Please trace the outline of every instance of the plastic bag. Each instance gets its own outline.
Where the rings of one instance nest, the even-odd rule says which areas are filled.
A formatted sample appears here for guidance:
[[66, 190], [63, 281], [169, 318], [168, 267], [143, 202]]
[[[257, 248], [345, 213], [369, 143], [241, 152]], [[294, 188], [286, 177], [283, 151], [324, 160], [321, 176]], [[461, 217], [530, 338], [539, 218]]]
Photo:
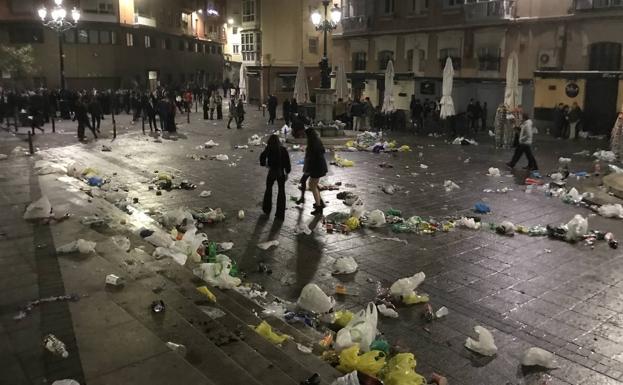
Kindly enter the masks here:
[[183, 253], [197, 263], [201, 262], [201, 257], [198, 253], [199, 248], [203, 242], [207, 241], [207, 235], [203, 233], [197, 233], [197, 230], [194, 226], [186, 230], [181, 240], [174, 243], [173, 249], [179, 251]]
[[509, 221], [503, 221], [497, 228], [496, 226], [496, 231], [498, 234], [511, 236], [514, 235], [516, 228], [514, 224]]
[[168, 248], [173, 245], [174, 242], [170, 235], [166, 233], [157, 231], [143, 239], [156, 247]]
[[399, 314], [393, 309], [389, 308], [384, 304], [380, 304], [382, 305], [377, 305], [377, 308], [380, 313], [385, 316], [389, 318], [399, 318]]
[[348, 218], [344, 224], [345, 224], [348, 229], [348, 230], [353, 231], [359, 228], [360, 226], [360, 222], [358, 218], [359, 217], [352, 217]]
[[524, 352], [520, 363], [524, 366], [539, 366], [550, 369], [555, 369], [559, 367], [555, 359], [555, 355], [547, 351], [537, 347], [533, 347], [528, 349]]
[[333, 381], [331, 385], [360, 385], [360, 383], [358, 377], [358, 371], [354, 371], [342, 377], [338, 378], [334, 381]]
[[350, 322], [342, 329], [337, 334], [335, 345], [335, 349], [337, 352], [357, 344], [361, 350], [365, 352], [370, 351], [370, 346], [376, 337], [378, 320], [378, 312], [374, 303], [370, 302], [366, 307], [354, 315]]
[[359, 346], [355, 345], [342, 351], [339, 356], [340, 360], [340, 365], [336, 368], [343, 373], [349, 373], [355, 370], [376, 377], [380, 371], [385, 365], [385, 358], [382, 352], [378, 351], [372, 351], [359, 355]]
[[329, 312], [335, 306], [335, 300], [331, 297], [327, 296], [316, 284], [309, 283], [302, 290], [299, 298], [297, 302], [298, 306], [305, 310], [320, 314]]
[[605, 204], [607, 205], [602, 205], [598, 210], [599, 215], [606, 217], [613, 218], [623, 218], [623, 206], [620, 204]]
[[193, 270], [193, 274], [199, 277], [208, 283], [216, 287], [223, 289], [231, 289], [240, 285], [241, 281], [239, 278], [231, 277], [229, 273], [232, 267], [231, 261], [227, 256], [218, 254], [216, 257], [216, 263], [203, 263]]
[[470, 337], [468, 337], [465, 343], [465, 347], [473, 351], [485, 356], [494, 356], [497, 352], [497, 347], [494, 341], [493, 336], [488, 330], [481, 326], [476, 326], [474, 329], [479, 336], [478, 342]]
[[259, 248], [263, 250], [267, 250], [272, 247], [276, 247], [279, 246], [279, 241], [275, 240], [271, 241], [269, 241], [257, 244], [258, 248]]
[[363, 215], [365, 208], [364, 202], [360, 199], [358, 199], [352, 204], [350, 214], [351, 217], [359, 218]]
[[61, 254], [65, 254], [78, 252], [82, 254], [86, 254], [95, 253], [96, 242], [92, 242], [81, 239], [77, 240], [69, 243], [57, 248], [55, 253]]
[[380, 210], [377, 209], [372, 211], [367, 215], [367, 219], [366, 224], [368, 227], [377, 228], [382, 226], [386, 224], [386, 221], [385, 214]]
[[165, 213], [162, 218], [162, 223], [170, 228], [181, 225], [186, 218], [187, 223], [193, 223], [193, 217], [191, 213], [185, 210], [178, 208], [179, 209], [172, 210]]
[[355, 163], [353, 161], [343, 158], [339, 157], [336, 153], [334, 157], [334, 162], [337, 166], [342, 167], [353, 167]]
[[127, 252], [131, 249], [131, 244], [130, 240], [126, 237], [122, 236], [114, 236], [112, 237], [111, 238], [112, 242], [120, 249], [126, 252]]
[[219, 161], [228, 161], [229, 159], [228, 155], [224, 154], [219, 154], [215, 156], [215, 159]]
[[414, 355], [411, 353], [399, 353], [390, 359], [387, 363], [387, 365], [384, 369], [382, 376], [384, 385], [419, 385], [426, 384], [425, 378], [415, 372], [416, 362]]
[[476, 213], [485, 214], [491, 212], [491, 210], [489, 206], [482, 202], [479, 202], [475, 204], [474, 210]]
[[411, 277], [399, 279], [395, 283], [391, 285], [390, 289], [390, 293], [395, 297], [406, 297], [415, 293], [415, 291], [420, 284], [425, 280], [425, 274], [422, 272], [416, 274]]
[[496, 177], [500, 177], [501, 175], [500, 171], [498, 168], [490, 167], [487, 174], [489, 176]]
[[608, 162], [614, 162], [616, 159], [616, 155], [611, 151], [605, 151], [601, 150], [603, 151], [598, 151], [593, 154], [593, 156], [600, 160]]
[[161, 247], [157, 247], [153, 252], [153, 256], [157, 261], [166, 257], [171, 258], [177, 263], [183, 266], [186, 264], [188, 257], [185, 253], [181, 252], [181, 251], [170, 248]]
[[350, 311], [346, 310], [341, 310], [343, 311], [338, 311], [334, 313], [334, 318], [333, 323], [343, 328], [350, 323], [355, 314]]
[[255, 331], [269, 341], [274, 344], [281, 344], [292, 337], [284, 334], [279, 334], [274, 332], [271, 327], [266, 321], [262, 321], [258, 326], [254, 328]]
[[61, 379], [63, 380], [58, 380], [53, 382], [52, 385], [80, 385], [79, 382], [76, 381], [72, 379]]
[[566, 224], [567, 232], [565, 237], [567, 241], [576, 241], [580, 239], [588, 233], [588, 220], [580, 215], [576, 215], [573, 219]]
[[444, 183], [444, 187], [446, 192], [450, 192], [461, 188], [461, 187], [454, 182], [450, 180], [446, 180]]
[[481, 223], [480, 222], [476, 222], [474, 218], [471, 218], [463, 217], [455, 223], [457, 226], [466, 228], [476, 230], [480, 229], [481, 225]]
[[357, 263], [353, 257], [339, 257], [335, 262], [333, 266], [333, 274], [351, 274], [357, 271], [358, 267]]
[[411, 305], [416, 304], [429, 302], [430, 299], [428, 295], [422, 295], [415, 293], [413, 293], [406, 296], [403, 296], [402, 299], [403, 303], [407, 305]]
[[51, 204], [45, 195], [38, 200], [30, 204], [27, 208], [23, 216], [25, 220], [37, 219], [50, 218], [52, 215], [52, 208]]

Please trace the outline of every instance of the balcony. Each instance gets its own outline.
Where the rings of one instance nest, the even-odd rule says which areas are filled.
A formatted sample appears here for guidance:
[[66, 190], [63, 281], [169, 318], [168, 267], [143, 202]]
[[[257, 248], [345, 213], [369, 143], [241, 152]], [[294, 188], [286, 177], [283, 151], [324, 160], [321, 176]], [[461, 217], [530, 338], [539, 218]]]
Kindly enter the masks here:
[[623, 0], [576, 0], [575, 5], [575, 9], [582, 11], [587, 10], [591, 10], [595, 9], [595, 10], [618, 9], [623, 10]]
[[135, 13], [135, 17], [134, 24], [137, 25], [151, 27], [155, 28], [157, 24], [156, 25], [156, 20], [154, 17], [148, 16], [144, 16], [140, 15], [137, 13]]
[[102, 13], [94, 11], [84, 10], [81, 15], [80, 21], [96, 22], [109, 23], [117, 23], [118, 19], [117, 15], [113, 13]]
[[481, 1], [474, 3], [468, 3], [464, 5], [464, 9], [466, 21], [471, 22], [481, 22], [507, 20], [515, 17], [515, 0], [494, 0], [492, 1]]
[[344, 34], [350, 34], [357, 33], [366, 32], [369, 26], [369, 18], [366, 16], [357, 16], [353, 17], [344, 18], [341, 23], [342, 25], [342, 29]]

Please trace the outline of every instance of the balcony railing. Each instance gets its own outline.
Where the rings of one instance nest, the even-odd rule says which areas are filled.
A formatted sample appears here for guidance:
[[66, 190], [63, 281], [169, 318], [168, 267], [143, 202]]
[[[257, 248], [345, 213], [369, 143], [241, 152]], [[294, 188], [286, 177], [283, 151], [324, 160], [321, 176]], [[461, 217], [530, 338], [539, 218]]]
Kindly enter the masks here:
[[152, 27], [156, 28], [156, 20], [154, 17], [148, 16], [143, 16], [136, 13], [135, 12], [135, 17], [134, 24], [137, 25]]
[[607, 9], [616, 8], [623, 9], [623, 0], [576, 0], [575, 5], [575, 10], [584, 10], [603, 9]]
[[474, 3], [468, 3], [464, 5], [465, 17], [467, 21], [473, 21], [477, 22], [484, 21], [491, 21], [511, 19], [515, 16], [515, 0], [494, 0], [492, 1], [482, 1]]
[[369, 20], [367, 16], [356, 16], [354, 17], [349, 17], [342, 20], [342, 29], [345, 34], [352, 33], [365, 32], [368, 28], [369, 24]]

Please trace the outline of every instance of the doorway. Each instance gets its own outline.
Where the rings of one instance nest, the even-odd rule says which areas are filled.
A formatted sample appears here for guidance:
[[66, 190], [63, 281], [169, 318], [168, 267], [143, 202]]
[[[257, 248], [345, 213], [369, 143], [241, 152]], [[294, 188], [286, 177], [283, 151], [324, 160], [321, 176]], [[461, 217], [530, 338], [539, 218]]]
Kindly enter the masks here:
[[147, 76], [148, 74], [148, 85], [151, 92], [155, 91], [158, 86], [158, 82], [159, 76], [158, 71], [149, 70]]
[[614, 77], [613, 78], [604, 77], [598, 78], [587, 79], [586, 88], [585, 104], [583, 122], [583, 129], [596, 134], [609, 134], [613, 124], [616, 119], [617, 111], [618, 83], [618, 79]]

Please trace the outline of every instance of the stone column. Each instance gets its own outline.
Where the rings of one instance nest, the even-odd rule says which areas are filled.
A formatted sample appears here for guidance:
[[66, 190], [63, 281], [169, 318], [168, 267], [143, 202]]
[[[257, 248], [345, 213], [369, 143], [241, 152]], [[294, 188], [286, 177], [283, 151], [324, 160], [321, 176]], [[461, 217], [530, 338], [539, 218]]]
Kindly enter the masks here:
[[315, 89], [316, 101], [316, 107], [315, 118], [316, 122], [321, 122], [328, 123], [333, 121], [333, 102], [335, 90], [331, 89], [319, 88]]

